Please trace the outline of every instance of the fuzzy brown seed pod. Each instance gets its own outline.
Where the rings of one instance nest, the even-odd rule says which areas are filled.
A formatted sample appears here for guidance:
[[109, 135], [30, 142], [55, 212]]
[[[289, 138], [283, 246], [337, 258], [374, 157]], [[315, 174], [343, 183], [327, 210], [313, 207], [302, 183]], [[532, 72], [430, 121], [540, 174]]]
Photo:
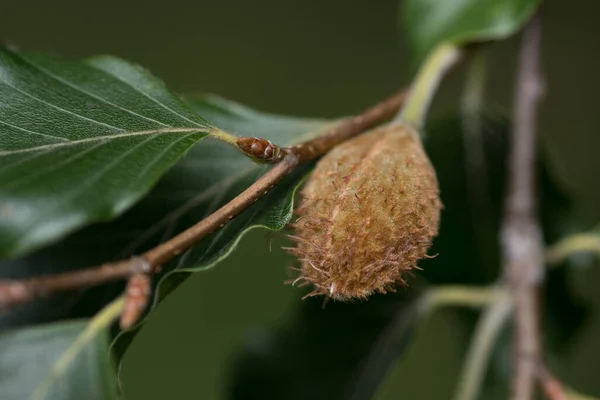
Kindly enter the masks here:
[[365, 298], [374, 293], [392, 291], [397, 283], [404, 284], [404, 274], [417, 267], [417, 262], [425, 257], [433, 239], [438, 233], [441, 205], [436, 174], [422, 146], [420, 138], [412, 128], [397, 123], [372, 130], [335, 148], [320, 161], [302, 191], [302, 201], [296, 211], [300, 218], [293, 224], [296, 233], [292, 236], [298, 246], [290, 250], [302, 263], [301, 276], [297, 278], [313, 285], [314, 289], [308, 296], [323, 295], [340, 300]]

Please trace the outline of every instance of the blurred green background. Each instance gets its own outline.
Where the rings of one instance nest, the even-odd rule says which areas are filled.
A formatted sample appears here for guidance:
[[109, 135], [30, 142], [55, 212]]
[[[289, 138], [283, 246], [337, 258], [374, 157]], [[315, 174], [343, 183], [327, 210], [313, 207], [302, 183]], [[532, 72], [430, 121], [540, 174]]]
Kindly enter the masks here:
[[[29, 1], [3, 0], [0, 15], [0, 39], [30, 50], [58, 53], [73, 59], [95, 54], [113, 54], [144, 65], [179, 93], [212, 92], [261, 110], [299, 116], [332, 117], [354, 113], [375, 102], [410, 81], [408, 54], [397, 21], [398, 0], [285, 0], [115, 1]], [[282, 240], [256, 231], [245, 239], [234, 255], [217, 268], [191, 278], [158, 308], [129, 350], [124, 361], [122, 376], [127, 399], [223, 399], [229, 396], [234, 356], [241, 347], [268, 345], [268, 330], [284, 326], [299, 308], [302, 291], [283, 284], [292, 260], [279, 250]], [[577, 200], [585, 227], [600, 219], [600, 179], [598, 91], [600, 87], [600, 4], [597, 0], [547, 1], [544, 12], [544, 57], [548, 91], [541, 112], [541, 134], [544, 146], [562, 186]], [[385, 390], [384, 399], [444, 399], [451, 392], [469, 333], [457, 320], [456, 312], [441, 312], [419, 329], [418, 338], [405, 355], [400, 376], [406, 377]], [[593, 313], [568, 350], [567, 378], [577, 388], [599, 396], [600, 316]], [[512, 39], [489, 48], [488, 100], [502, 108], [510, 109], [517, 39]], [[463, 75], [452, 74], [435, 103], [434, 115], [457, 109]], [[600, 305], [600, 292], [585, 282], [599, 282], [598, 272], [582, 269], [573, 278], [588, 303]], [[274, 239], [271, 253], [269, 240]]]

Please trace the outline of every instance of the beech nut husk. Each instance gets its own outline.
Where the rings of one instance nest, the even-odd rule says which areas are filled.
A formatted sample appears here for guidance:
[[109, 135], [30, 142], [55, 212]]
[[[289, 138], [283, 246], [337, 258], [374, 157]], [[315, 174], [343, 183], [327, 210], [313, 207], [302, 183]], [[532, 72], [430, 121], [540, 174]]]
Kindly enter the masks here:
[[406, 273], [416, 268], [418, 261], [426, 256], [433, 239], [438, 233], [441, 205], [437, 178], [433, 167], [423, 148], [419, 135], [414, 129], [398, 122], [369, 131], [338, 146], [321, 159], [301, 192], [302, 199], [296, 211], [299, 218], [292, 225], [295, 232], [290, 236], [297, 244], [289, 250], [302, 262], [301, 275], [296, 281], [312, 285], [313, 291], [306, 296], [322, 295], [339, 300], [366, 298], [372, 294], [394, 291], [398, 284], [405, 284]]

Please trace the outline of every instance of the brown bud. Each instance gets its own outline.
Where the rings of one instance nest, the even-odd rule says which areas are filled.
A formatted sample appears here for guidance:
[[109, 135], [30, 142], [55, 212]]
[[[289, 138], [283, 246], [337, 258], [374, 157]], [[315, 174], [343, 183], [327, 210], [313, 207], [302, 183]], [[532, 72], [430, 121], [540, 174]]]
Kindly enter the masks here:
[[120, 325], [121, 329], [129, 329], [139, 320], [147, 306], [151, 292], [151, 280], [150, 276], [144, 273], [139, 273], [130, 277], [126, 289], [126, 299], [122, 313], [121, 312]]
[[236, 140], [237, 147], [247, 155], [259, 161], [272, 163], [280, 161], [283, 155], [283, 152], [280, 147], [274, 144], [270, 141], [262, 138], [252, 137], [241, 137]]
[[367, 297], [376, 292], [393, 291], [396, 283], [404, 283], [403, 274], [417, 267], [418, 260], [425, 257], [432, 240], [438, 233], [441, 205], [436, 174], [422, 146], [420, 139], [414, 130], [401, 124], [394, 124], [378, 128], [342, 144], [321, 159], [302, 192], [302, 201], [296, 212], [300, 216], [294, 225], [297, 247], [291, 250], [302, 262], [301, 278], [313, 285], [315, 290], [306, 296], [323, 295], [341, 300]]

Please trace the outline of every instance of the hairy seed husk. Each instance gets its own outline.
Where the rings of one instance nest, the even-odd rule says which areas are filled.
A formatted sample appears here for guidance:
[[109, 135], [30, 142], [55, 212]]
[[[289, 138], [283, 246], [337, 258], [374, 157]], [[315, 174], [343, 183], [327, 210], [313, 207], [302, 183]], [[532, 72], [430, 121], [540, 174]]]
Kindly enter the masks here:
[[301, 279], [315, 287], [308, 296], [323, 295], [340, 300], [369, 297], [372, 293], [393, 291], [397, 283], [404, 284], [404, 274], [417, 266], [417, 262], [426, 255], [432, 240], [438, 233], [441, 205], [436, 175], [417, 134], [412, 128], [396, 123], [375, 129], [337, 147], [321, 159], [301, 193], [302, 201], [296, 212], [300, 218], [293, 225], [295, 233], [292, 237], [298, 244], [292, 251], [302, 262]]

